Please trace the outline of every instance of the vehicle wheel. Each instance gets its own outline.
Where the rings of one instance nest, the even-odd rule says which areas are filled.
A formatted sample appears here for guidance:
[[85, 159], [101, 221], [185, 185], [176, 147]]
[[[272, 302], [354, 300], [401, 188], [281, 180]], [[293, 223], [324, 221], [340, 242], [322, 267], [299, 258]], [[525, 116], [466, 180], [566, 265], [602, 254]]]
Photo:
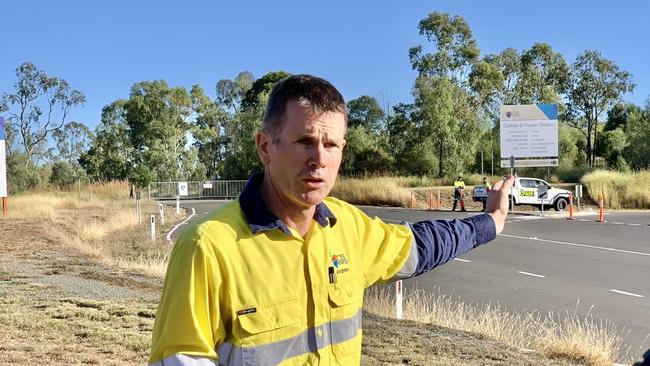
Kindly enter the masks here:
[[554, 207], [556, 211], [566, 211], [568, 206], [568, 200], [564, 197], [560, 197], [556, 199], [555, 203], [555, 207]]

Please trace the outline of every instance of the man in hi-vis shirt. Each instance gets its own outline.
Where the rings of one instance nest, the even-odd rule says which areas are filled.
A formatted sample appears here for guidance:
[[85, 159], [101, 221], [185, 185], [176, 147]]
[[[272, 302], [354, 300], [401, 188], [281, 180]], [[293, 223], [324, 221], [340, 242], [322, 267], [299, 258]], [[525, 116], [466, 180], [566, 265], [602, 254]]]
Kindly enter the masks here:
[[495, 238], [504, 227], [512, 178], [495, 183], [489, 197], [486, 213], [460, 220], [389, 224], [368, 216], [352, 205], [328, 196], [336, 180], [346, 140], [347, 115], [343, 97], [328, 81], [308, 75], [293, 75], [278, 83], [271, 92], [260, 131], [256, 136], [256, 147], [265, 171], [252, 176], [238, 199], [215, 211], [180, 237], [172, 252], [154, 327], [150, 363], [157, 365], [359, 365], [362, 340], [361, 314], [364, 290], [372, 284], [417, 276]]

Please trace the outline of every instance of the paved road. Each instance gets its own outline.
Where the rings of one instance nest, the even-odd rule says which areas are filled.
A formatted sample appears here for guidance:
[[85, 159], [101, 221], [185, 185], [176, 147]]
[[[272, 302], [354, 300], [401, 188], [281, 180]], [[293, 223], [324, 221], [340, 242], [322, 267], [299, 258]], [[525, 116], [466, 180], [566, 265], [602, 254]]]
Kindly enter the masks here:
[[[458, 298], [467, 303], [498, 303], [509, 309], [516, 310], [535, 309], [539, 312], [572, 313], [585, 317], [589, 312], [596, 319], [609, 319], [619, 328], [630, 332], [625, 341], [635, 355], [650, 347], [650, 213], [646, 212], [606, 214], [604, 223], [595, 222], [597, 215], [581, 216], [573, 221], [557, 218], [544, 218], [536, 216], [511, 215], [504, 231], [494, 242], [474, 250], [458, 259], [405, 283], [406, 290], [413, 287], [432, 292], [440, 291]], [[432, 212], [394, 208], [360, 207], [371, 216], [377, 216], [389, 222], [414, 221], [433, 218], [448, 219], [471, 216], [476, 213]], [[198, 219], [224, 202], [183, 201], [183, 207], [194, 208]]]

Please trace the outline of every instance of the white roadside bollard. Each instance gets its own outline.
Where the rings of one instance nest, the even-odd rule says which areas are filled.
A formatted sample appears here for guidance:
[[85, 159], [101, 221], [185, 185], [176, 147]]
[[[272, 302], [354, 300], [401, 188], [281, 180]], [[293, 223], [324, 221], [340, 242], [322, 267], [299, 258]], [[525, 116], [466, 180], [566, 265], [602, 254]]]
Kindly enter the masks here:
[[396, 318], [399, 319], [403, 319], [403, 311], [402, 307], [403, 301], [402, 280], [399, 280], [395, 282], [395, 288], [396, 310]]
[[164, 226], [164, 205], [161, 203], [159, 203], [160, 220], [161, 226], [161, 227]]
[[178, 195], [176, 197], [176, 215], [179, 215], [180, 213], [180, 199]]
[[150, 217], [151, 227], [151, 240], [154, 241], [155, 241], [155, 235], [156, 231], [155, 226], [155, 215], [151, 215]]

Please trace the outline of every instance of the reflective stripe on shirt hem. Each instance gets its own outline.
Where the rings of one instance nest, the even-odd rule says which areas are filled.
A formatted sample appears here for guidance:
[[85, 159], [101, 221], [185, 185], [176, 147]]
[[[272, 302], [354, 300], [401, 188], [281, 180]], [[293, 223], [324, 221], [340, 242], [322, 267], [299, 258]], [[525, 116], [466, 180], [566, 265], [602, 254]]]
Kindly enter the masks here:
[[217, 362], [216, 360], [195, 356], [191, 356], [180, 354], [176, 354], [167, 357], [160, 361], [150, 364], [150, 366], [216, 366]]
[[276, 365], [288, 359], [309, 353], [313, 353], [328, 346], [346, 342], [356, 337], [361, 327], [362, 310], [360, 309], [352, 318], [338, 320], [316, 327], [310, 328], [295, 337], [263, 345], [247, 347], [236, 346], [228, 342], [223, 343], [217, 350], [221, 364], [229, 366], [243, 366], [250, 365], [269, 366]]

